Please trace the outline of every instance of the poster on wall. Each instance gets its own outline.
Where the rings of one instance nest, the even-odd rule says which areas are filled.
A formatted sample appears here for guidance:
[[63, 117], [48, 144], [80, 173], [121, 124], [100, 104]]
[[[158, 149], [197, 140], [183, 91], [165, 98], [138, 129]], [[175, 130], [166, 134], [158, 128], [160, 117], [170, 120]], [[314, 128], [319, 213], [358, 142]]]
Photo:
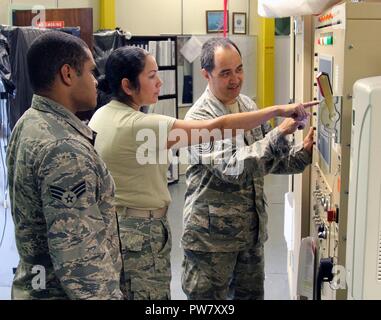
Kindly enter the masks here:
[[246, 17], [246, 13], [242, 12], [234, 12], [233, 15], [233, 34], [245, 34], [247, 33], [246, 29], [247, 21]]
[[[206, 32], [209, 33], [216, 33], [223, 32], [224, 28], [224, 11], [222, 10], [208, 10], [210, 11], [206, 11], [206, 28], [207, 28]], [[227, 31], [229, 31], [229, 22], [227, 22]]]

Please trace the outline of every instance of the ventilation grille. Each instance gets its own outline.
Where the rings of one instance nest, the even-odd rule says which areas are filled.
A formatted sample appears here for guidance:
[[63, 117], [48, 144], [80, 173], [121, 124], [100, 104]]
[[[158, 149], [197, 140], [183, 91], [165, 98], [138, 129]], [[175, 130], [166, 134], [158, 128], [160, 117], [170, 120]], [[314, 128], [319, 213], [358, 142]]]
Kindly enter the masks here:
[[378, 261], [377, 266], [378, 264], [377, 271], [377, 277], [378, 281], [381, 281], [381, 230], [379, 234], [378, 252]]

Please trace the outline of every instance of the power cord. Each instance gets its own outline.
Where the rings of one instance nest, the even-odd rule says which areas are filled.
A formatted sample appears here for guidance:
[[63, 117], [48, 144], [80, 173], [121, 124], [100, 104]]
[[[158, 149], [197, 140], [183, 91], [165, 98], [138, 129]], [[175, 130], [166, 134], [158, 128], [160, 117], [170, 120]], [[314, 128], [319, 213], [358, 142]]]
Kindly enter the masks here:
[[[8, 221], [8, 207], [7, 203], [8, 193], [8, 183], [6, 165], [5, 155], [7, 146], [8, 138], [8, 131], [9, 133], [8, 127], [9, 123], [7, 114], [8, 108], [8, 101], [4, 99], [1, 99], [0, 102], [1, 129], [0, 146], [0, 153], [1, 163], [3, 171], [3, 191], [4, 197], [3, 201], [4, 211], [4, 225], [1, 233], [0, 242], [0, 246], [1, 248], [4, 240], [5, 233]], [[2, 88], [4, 86], [0, 83]]]

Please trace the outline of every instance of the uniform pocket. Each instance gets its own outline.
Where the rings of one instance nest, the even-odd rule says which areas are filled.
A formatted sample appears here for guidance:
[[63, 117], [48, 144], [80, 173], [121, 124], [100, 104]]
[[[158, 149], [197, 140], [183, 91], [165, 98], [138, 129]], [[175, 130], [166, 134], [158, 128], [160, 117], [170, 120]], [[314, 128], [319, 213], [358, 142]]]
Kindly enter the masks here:
[[165, 219], [156, 220], [151, 227], [151, 250], [152, 250], [155, 267], [155, 273], [158, 280], [167, 283], [170, 281], [171, 273], [170, 269], [170, 265], [171, 239], [171, 235], [169, 225]]
[[149, 300], [150, 298], [147, 283], [141, 279], [133, 277], [130, 281], [131, 285], [131, 290], [129, 296], [130, 300]]
[[135, 252], [139, 252], [143, 250], [145, 243], [149, 238], [149, 223], [142, 219], [128, 218], [119, 216], [119, 226], [120, 236], [122, 247], [122, 253], [130, 252], [134, 253]]
[[163, 256], [170, 255], [171, 248], [172, 244], [170, 232], [167, 232], [167, 234], [165, 238], [165, 242], [163, 247], [162, 248], [158, 253], [158, 255]]
[[144, 236], [139, 234], [125, 234], [122, 240], [122, 245], [123, 243], [127, 251], [137, 252], [142, 251], [143, 246], [144, 242]]
[[153, 300], [171, 300], [170, 290], [154, 290], [150, 292], [150, 299]]
[[226, 239], [235, 238], [246, 232], [245, 231], [245, 228], [247, 228], [249, 222], [249, 218], [246, 212], [246, 205], [244, 209], [240, 204], [234, 205], [228, 205], [224, 204], [220, 206], [216, 205], [209, 205], [209, 232], [212, 238]]
[[124, 233], [120, 235], [120, 239], [122, 243], [122, 251], [124, 252], [128, 251], [137, 252], [142, 251], [144, 242], [144, 235], [135, 233]]
[[133, 231], [129, 232], [125, 232], [123, 238], [121, 235], [122, 247], [122, 255], [124, 262], [124, 268], [126, 279], [131, 279], [136, 277], [140, 277], [144, 279], [145, 276], [151, 274], [153, 270], [154, 262], [153, 256], [151, 251], [149, 238], [146, 236]]
[[169, 283], [164, 284], [160, 286], [160, 282], [155, 283], [151, 281], [146, 281], [142, 279], [131, 279], [131, 286], [130, 299], [135, 300], [170, 300], [170, 296]]

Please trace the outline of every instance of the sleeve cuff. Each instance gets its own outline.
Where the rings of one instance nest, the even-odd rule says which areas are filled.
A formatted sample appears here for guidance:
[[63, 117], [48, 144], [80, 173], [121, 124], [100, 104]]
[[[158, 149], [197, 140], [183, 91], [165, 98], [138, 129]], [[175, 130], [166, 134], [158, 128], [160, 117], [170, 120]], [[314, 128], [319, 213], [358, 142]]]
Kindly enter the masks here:
[[304, 148], [303, 143], [300, 143], [294, 147], [294, 151], [297, 155], [298, 153], [298, 158], [303, 161], [303, 162], [307, 164], [311, 164], [312, 162], [312, 154], [311, 154], [307, 151]]
[[287, 139], [284, 135], [282, 135], [278, 127], [276, 127], [267, 134], [266, 136], [269, 140], [272, 147], [276, 154], [280, 156], [288, 154], [290, 150], [290, 145]]
[[301, 157], [306, 163], [311, 164], [312, 162], [312, 154], [308, 153], [302, 146]]

